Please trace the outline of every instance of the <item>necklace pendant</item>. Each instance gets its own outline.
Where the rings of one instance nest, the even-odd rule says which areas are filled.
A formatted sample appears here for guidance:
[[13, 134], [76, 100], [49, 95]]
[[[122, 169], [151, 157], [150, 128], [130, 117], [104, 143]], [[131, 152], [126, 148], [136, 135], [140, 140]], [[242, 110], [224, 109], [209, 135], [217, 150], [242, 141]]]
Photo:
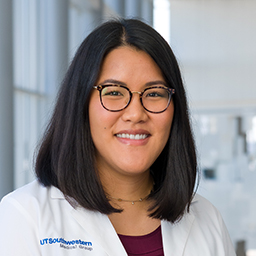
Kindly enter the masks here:
[[132, 201], [132, 205], [136, 204], [134, 203], [136, 202]]

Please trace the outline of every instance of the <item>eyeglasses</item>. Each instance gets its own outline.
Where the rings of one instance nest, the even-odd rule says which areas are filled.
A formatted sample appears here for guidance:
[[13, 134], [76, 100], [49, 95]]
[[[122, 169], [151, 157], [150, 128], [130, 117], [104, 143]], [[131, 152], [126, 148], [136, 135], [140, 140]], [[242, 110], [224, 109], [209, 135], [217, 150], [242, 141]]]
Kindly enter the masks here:
[[98, 90], [100, 95], [100, 100], [102, 105], [105, 109], [109, 111], [116, 112], [120, 111], [126, 108], [130, 104], [133, 94], [135, 93], [139, 94], [141, 103], [145, 110], [151, 113], [161, 113], [165, 111], [168, 107], [171, 101], [171, 97], [176, 91], [173, 89], [161, 86], [155, 86], [147, 88], [144, 91], [140, 92], [135, 91], [131, 91], [126, 87], [122, 85], [110, 84], [103, 85], [99, 85], [92, 87]]

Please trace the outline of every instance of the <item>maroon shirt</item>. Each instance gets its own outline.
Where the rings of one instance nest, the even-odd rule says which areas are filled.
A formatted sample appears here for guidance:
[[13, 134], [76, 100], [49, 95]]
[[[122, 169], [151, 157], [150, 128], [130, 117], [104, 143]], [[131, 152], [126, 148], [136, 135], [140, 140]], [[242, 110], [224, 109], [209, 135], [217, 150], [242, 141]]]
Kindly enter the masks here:
[[118, 235], [128, 255], [129, 256], [164, 256], [163, 249], [161, 230], [161, 226], [159, 226], [156, 230], [149, 234], [141, 236], [134, 236]]

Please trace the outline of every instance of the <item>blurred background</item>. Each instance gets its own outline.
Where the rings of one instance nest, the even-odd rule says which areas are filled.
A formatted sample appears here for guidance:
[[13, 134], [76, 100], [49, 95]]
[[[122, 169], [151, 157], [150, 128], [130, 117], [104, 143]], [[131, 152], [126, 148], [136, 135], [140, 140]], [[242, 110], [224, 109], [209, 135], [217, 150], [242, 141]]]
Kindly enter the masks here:
[[7, 193], [33, 180], [33, 154], [49, 119], [54, 103], [54, 98], [64, 74], [78, 46], [93, 28], [110, 18], [117, 17], [133, 17], [141, 19], [159, 31], [171, 46], [179, 62], [187, 92], [191, 113], [191, 118], [198, 150], [200, 177], [199, 193], [209, 199], [221, 212], [239, 256], [255, 256], [256, 243], [256, 86], [256, 0], [250, 0], [0, 0], [0, 199]]

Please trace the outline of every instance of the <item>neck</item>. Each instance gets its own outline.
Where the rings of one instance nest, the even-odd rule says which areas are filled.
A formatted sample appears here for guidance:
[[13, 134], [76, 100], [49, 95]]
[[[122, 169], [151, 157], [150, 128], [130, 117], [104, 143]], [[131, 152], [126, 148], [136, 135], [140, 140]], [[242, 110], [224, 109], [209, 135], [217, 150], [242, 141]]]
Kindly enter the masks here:
[[122, 175], [118, 176], [116, 175], [115, 177], [111, 176], [101, 175], [101, 181], [102, 183], [107, 196], [112, 200], [122, 199], [124, 203], [125, 202], [129, 202], [130, 201], [131, 203], [137, 201], [141, 198], [145, 200], [146, 198], [150, 193], [150, 192], [153, 188], [153, 180], [151, 176], [149, 171], [146, 172], [138, 175], [132, 175], [126, 176]]

